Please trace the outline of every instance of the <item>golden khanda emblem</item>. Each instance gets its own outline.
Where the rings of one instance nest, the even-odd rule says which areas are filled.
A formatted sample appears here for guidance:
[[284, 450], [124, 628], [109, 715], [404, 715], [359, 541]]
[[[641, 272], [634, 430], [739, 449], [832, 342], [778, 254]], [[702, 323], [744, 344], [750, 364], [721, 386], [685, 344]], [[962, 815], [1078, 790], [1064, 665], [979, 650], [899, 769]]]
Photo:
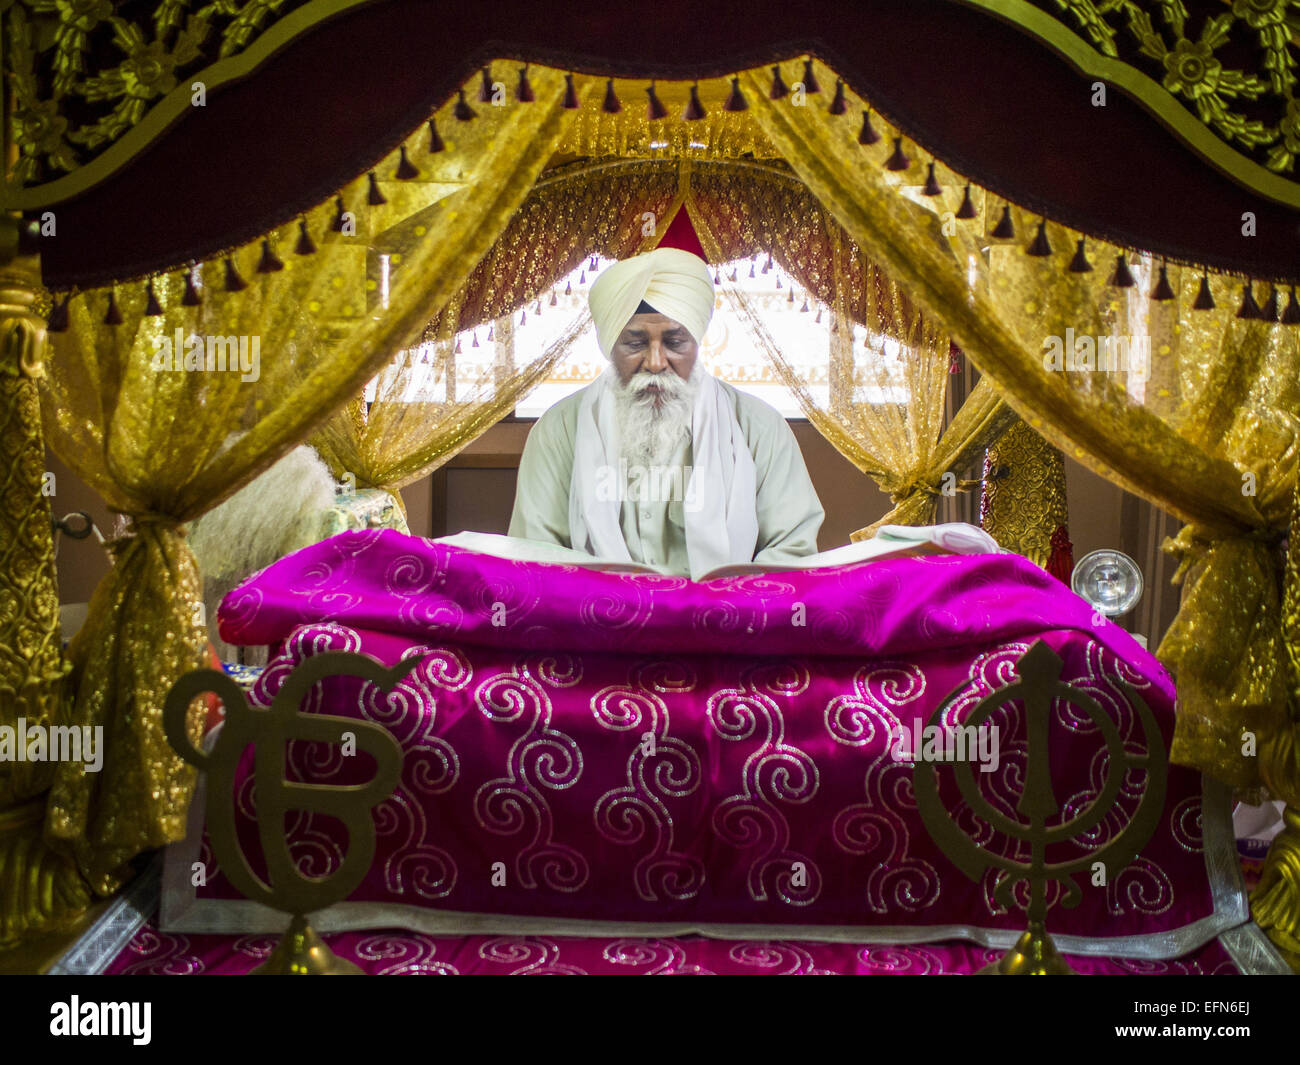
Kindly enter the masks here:
[[[251, 708], [233, 678], [212, 669], [185, 673], [168, 692], [162, 717], [168, 740], [181, 757], [207, 774], [205, 820], [215, 855], [230, 882], [248, 898], [292, 915], [289, 929], [267, 961], [253, 971], [257, 974], [360, 974], [362, 969], [333, 955], [308, 924], [305, 916], [349, 896], [364, 879], [377, 844], [370, 810], [390, 796], [400, 776], [402, 752], [394, 737], [381, 725], [352, 718], [299, 712], [301, 702], [315, 684], [327, 676], [359, 676], [387, 692], [415, 666], [417, 658], [411, 657], [389, 670], [365, 655], [337, 652], [312, 655], [290, 673], [267, 709]], [[286, 745], [291, 739], [343, 745], [373, 757], [377, 771], [367, 783], [356, 785], [307, 784], [285, 780]], [[348, 849], [334, 872], [324, 877], [305, 877], [294, 863], [285, 834], [285, 814], [294, 809], [336, 817], [347, 829]], [[258, 832], [267, 872], [266, 882], [254, 873], [240, 845], [235, 828], [234, 776], [244, 749], [253, 745]], [[185, 731], [187, 708], [196, 696], [215, 693], [225, 706], [225, 720], [210, 755], [193, 748]]]
[[[990, 804], [980, 792], [969, 756], [951, 760], [960, 792], [973, 813], [996, 832], [1029, 843], [1029, 859], [998, 854], [981, 846], [958, 828], [939, 796], [937, 766], [918, 759], [912, 775], [917, 806], [928, 831], [947, 858], [975, 882], [990, 867], [1002, 869], [993, 896], [1009, 910], [1017, 905], [1013, 889], [1023, 881], [1029, 886], [1028, 928], [1008, 954], [980, 972], [1003, 974], [1064, 974], [1072, 972], [1045, 931], [1047, 885], [1054, 880], [1064, 889], [1061, 905], [1071, 909], [1083, 898], [1073, 875], [1098, 868], [1110, 880], [1134, 859], [1153, 835], [1164, 807], [1168, 764], [1162, 734], [1151, 710], [1130, 685], [1116, 681], [1141, 721], [1146, 751], [1139, 754], [1128, 750], [1115, 722], [1089, 694], [1060, 680], [1063, 661], [1041, 640], [1022, 656], [1017, 665], [1018, 679], [983, 698], [961, 724], [965, 727], [983, 728], [997, 708], [1016, 699], [1023, 704], [1027, 733], [1027, 766], [1017, 810], [1023, 820], [1013, 819]], [[1104, 784], [1093, 801], [1068, 820], [1057, 820], [1061, 808], [1053, 792], [1049, 754], [1052, 709], [1057, 699], [1081, 708], [1102, 733], [1108, 757]], [[1129, 771], [1145, 770], [1146, 783], [1137, 807], [1122, 829], [1098, 848], [1067, 861], [1047, 862], [1047, 847], [1079, 838], [1099, 824], [1112, 810]], [[929, 717], [928, 726], [940, 726], [952, 695]]]

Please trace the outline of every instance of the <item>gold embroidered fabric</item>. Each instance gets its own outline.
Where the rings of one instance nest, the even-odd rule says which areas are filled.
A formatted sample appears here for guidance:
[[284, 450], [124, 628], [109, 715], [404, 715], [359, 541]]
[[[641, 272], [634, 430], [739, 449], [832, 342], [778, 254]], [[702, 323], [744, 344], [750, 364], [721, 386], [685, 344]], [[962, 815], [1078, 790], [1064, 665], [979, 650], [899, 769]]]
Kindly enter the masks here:
[[[854, 541], [869, 537], [885, 524], [923, 525], [935, 523], [939, 493], [966, 487], [957, 476], [973, 463], [1015, 415], [997, 399], [990, 385], [979, 385], [940, 439], [949, 374], [949, 339], [932, 318], [927, 318], [888, 275], [867, 258], [824, 209], [812, 202], [795, 212], [776, 182], [747, 174], [715, 173], [701, 180], [693, 175], [686, 203], [705, 252], [715, 263], [733, 257], [736, 245], [772, 248], [797, 277], [807, 278], [829, 305], [834, 325], [825, 380], [814, 380], [796, 366], [773, 338], [742, 288], [724, 278], [721, 289], [811, 423], [846, 457], [890, 494], [893, 509], [877, 522], [852, 534]], [[767, 195], [751, 190], [748, 196], [728, 196], [723, 189], [751, 178]], [[732, 233], [731, 248], [723, 247], [718, 231]]]
[[462, 292], [429, 324], [428, 336], [447, 336], [448, 316], [455, 315], [455, 333], [516, 313], [544, 295], [594, 253], [615, 261], [636, 254], [644, 243], [644, 214], [664, 219], [676, 193], [678, 165], [675, 160], [606, 160], [574, 162], [550, 168], [542, 175], [509, 225], [472, 273]]
[[585, 311], [567, 325], [560, 336], [544, 352], [521, 367], [502, 365], [490, 357], [468, 358], [455, 350], [455, 337], [443, 336], [419, 349], [402, 350], [377, 377], [373, 402], [357, 399], [332, 416], [310, 440], [337, 479], [352, 475], [358, 488], [381, 488], [392, 493], [441, 466], [514, 409], [519, 399], [546, 378], [591, 323]]
[[1287, 0], [1239, 0], [1233, 3], [1171, 3], [1166, 0], [1126, 0], [1121, 4], [1081, 0], [1059, 0], [1053, 5], [1038, 5], [1018, 0], [973, 0], [1069, 57], [1088, 82], [1100, 75], [1138, 100], [1191, 148], [1239, 183], [1294, 206], [1300, 192], [1293, 180], [1300, 117], [1292, 103], [1295, 95], [1295, 21]]
[[1024, 555], [1045, 569], [1051, 557], [1053, 533], [1069, 523], [1063, 455], [1018, 418], [992, 445], [987, 452], [989, 468], [1006, 467], [1006, 477], [985, 479], [981, 511], [983, 528], [1003, 547]]
[[1296, 491], [1289, 533], [1283, 599], [1283, 636], [1286, 647], [1290, 698], [1284, 718], [1270, 722], [1260, 742], [1261, 776], [1270, 793], [1288, 797], [1283, 829], [1272, 841], [1260, 879], [1251, 896], [1251, 915], [1277, 945], [1292, 955], [1300, 953], [1300, 817], [1294, 797], [1300, 794], [1300, 702], [1294, 697], [1300, 682], [1300, 583], [1300, 490]]
[[[70, 724], [103, 726], [107, 757], [101, 774], [82, 774], [79, 766], [61, 765], [49, 801], [46, 834], [72, 848], [93, 887], [107, 893], [122, 881], [125, 863], [139, 851], [181, 838], [194, 775], [171, 751], [161, 730], [161, 701], [176, 676], [199, 665], [207, 633], [195, 614], [202, 595], [193, 557], [183, 539], [185, 524], [235, 491], [305, 437], [377, 372], [457, 290], [521, 204], [573, 117], [561, 104], [564, 85], [560, 72], [537, 70], [533, 76], [535, 104], [481, 109], [473, 122], [456, 122], [450, 104], [437, 115], [447, 149], [430, 154], [424, 127], [404, 146], [420, 180], [386, 180], [400, 162], [397, 152], [377, 170], [381, 203], [372, 203], [365, 176], [340, 192], [351, 218], [340, 233], [331, 229], [337, 207], [327, 202], [304, 220], [318, 250], [295, 255], [296, 225], [270, 236], [270, 249], [284, 262], [281, 271], [256, 272], [264, 251], [258, 246], [234, 250], [231, 257], [247, 288], [227, 292], [222, 263], [203, 263], [198, 280], [201, 303], [185, 303], [185, 278], [174, 275], [154, 280], [163, 315], [147, 316], [143, 285], [119, 285], [112, 294], [122, 324], [105, 325], [108, 291], [81, 292], [70, 301], [68, 331], [54, 334], [43, 396], [47, 438], [54, 451], [114, 509], [131, 517], [135, 534], [112, 545], [115, 565], [93, 597], [87, 621], [69, 651], [77, 684]], [[190, 336], [217, 338], [213, 361], [226, 350], [220, 338], [243, 338], [247, 364], [257, 340], [257, 374], [184, 366]], [[419, 214], [403, 251], [385, 251], [384, 233]], [[157, 354], [181, 331], [181, 367], [164, 366]]]
[[[1088, 274], [1067, 270], [1079, 236], [1049, 222], [1042, 228], [1053, 253], [1043, 257], [1026, 254], [1039, 220], [1012, 208], [1013, 238], [992, 235], [1003, 208], [972, 188], [978, 218], [957, 220], [964, 181], [938, 164], [939, 196], [923, 196], [926, 159], [879, 122], [882, 140], [871, 147], [858, 144], [856, 125], [819, 107], [768, 99], [762, 75], [749, 71], [743, 79], [752, 113], [766, 135], [854, 240], [945, 328], [1034, 430], [1105, 477], [1174, 514], [1191, 526], [1170, 546], [1187, 560], [1183, 611], [1158, 651], [1180, 684], [1180, 712], [1173, 757], [1237, 785], [1259, 784], [1258, 758], [1242, 754], [1242, 729], [1283, 718], [1286, 690], [1279, 607], [1280, 557], [1272, 545], [1286, 525], [1296, 474], [1297, 349], [1294, 329], [1276, 324], [1234, 318], [1242, 291], [1230, 278], [1208, 277], [1215, 311], [1192, 310], [1202, 279], [1189, 270], [1170, 266], [1167, 272], [1175, 300], [1152, 301], [1158, 264], [1131, 256], [1137, 286], [1126, 289], [1110, 285], [1118, 249], [1090, 240], [1083, 251], [1095, 268]], [[1123, 366], [1099, 371], [1046, 365], [1053, 338], [1078, 350], [1082, 337], [1151, 337], [1149, 374]], [[884, 166], [898, 147], [909, 160], [902, 170]], [[848, 92], [849, 114], [860, 114], [865, 103]]]
[[[834, 229], [854, 260], [860, 258], [847, 237], [783, 161], [713, 158], [703, 160], [615, 158], [580, 160], [548, 168], [511, 223], [474, 272], [464, 290], [430, 324], [429, 336], [445, 328], [444, 318], [456, 308], [458, 332], [524, 309], [595, 253], [607, 259], [622, 259], [654, 244], [648, 229], [661, 234], [688, 196], [692, 218], [704, 217], [712, 228], [721, 263], [761, 255], [769, 257], [796, 280], [809, 296], [829, 306], [836, 298], [836, 270], [830, 232]], [[865, 322], [868, 311], [863, 269], [840, 270], [847, 313], [855, 322]], [[892, 286], [880, 290], [870, 314], [884, 327], [896, 313], [905, 318], [913, 314], [907, 294]]]
[[[15, 728], [21, 718], [30, 728], [61, 724], [58, 695], [68, 668], [63, 659], [49, 498], [43, 491], [46, 463], [40, 428], [38, 380], [43, 373], [45, 331], [33, 305], [38, 278], [32, 262], [19, 260], [0, 269], [0, 471], [0, 614], [0, 727]], [[50, 763], [8, 759], [0, 764], [0, 810], [39, 794], [50, 784]], [[9, 925], [0, 907], [0, 944], [4, 939]], [[0, 869], [4, 866], [3, 847], [0, 843]]]
[[[731, 77], [704, 78], [697, 81], [655, 81], [655, 93], [665, 112], [665, 118], [653, 121], [647, 117], [648, 87], [644, 79], [613, 78], [611, 83], [621, 109], [613, 114], [602, 109], [607, 79], [592, 79], [598, 83], [588, 91], [594, 106], [584, 109], [567, 131], [557, 150], [562, 157], [684, 158], [697, 161], [724, 159], [780, 159], [781, 154], [747, 110], [731, 111], [724, 109], [733, 89]], [[682, 119], [691, 100], [692, 85], [706, 114], [701, 119], [690, 121]]]

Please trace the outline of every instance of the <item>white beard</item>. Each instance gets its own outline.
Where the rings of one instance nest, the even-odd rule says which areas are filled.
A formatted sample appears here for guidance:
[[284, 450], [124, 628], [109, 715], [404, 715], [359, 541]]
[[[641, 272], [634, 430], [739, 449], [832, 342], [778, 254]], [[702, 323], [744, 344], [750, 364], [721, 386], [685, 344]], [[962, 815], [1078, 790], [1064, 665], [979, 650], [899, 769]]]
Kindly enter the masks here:
[[[635, 374], [627, 383], [618, 387], [615, 394], [621, 453], [630, 466], [652, 467], [665, 465], [685, 437], [690, 435], [695, 396], [699, 386], [702, 371], [697, 360], [689, 379], [684, 380], [670, 369], [658, 374], [643, 372]], [[657, 384], [664, 390], [657, 394], [646, 389], [649, 384]]]

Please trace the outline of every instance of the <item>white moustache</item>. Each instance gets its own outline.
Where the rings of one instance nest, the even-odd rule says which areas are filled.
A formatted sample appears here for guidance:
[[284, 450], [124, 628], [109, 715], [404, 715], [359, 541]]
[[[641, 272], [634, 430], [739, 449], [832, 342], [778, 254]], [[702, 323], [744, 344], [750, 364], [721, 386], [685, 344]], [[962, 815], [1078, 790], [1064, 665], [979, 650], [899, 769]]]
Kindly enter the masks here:
[[669, 370], [660, 373], [640, 372], [633, 375], [625, 386], [625, 390], [639, 399], [658, 398], [673, 400], [686, 398], [692, 390], [688, 382], [673, 371]]

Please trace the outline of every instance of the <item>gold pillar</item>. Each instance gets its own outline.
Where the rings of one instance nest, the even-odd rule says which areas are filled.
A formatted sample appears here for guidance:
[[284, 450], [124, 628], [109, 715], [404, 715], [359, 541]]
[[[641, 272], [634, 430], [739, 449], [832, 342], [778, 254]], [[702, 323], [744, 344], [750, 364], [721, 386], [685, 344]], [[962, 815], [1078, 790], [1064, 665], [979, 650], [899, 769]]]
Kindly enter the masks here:
[[[7, 216], [0, 218], [0, 394], [0, 726], [18, 731], [20, 718], [26, 730], [60, 724], [60, 701], [67, 669], [62, 653], [49, 498], [44, 492], [45, 453], [36, 380], [42, 375], [46, 335], [44, 321], [34, 308], [39, 283], [36, 259], [17, 256], [17, 221]], [[48, 847], [42, 836], [46, 792], [53, 777], [53, 762], [0, 761], [0, 949], [10, 948], [27, 934], [64, 930], [72, 925], [89, 904], [90, 892], [71, 861]]]
[[984, 486], [981, 504], [981, 525], [1002, 547], [1024, 555], [1041, 567], [1047, 568], [1056, 545], [1068, 546], [1068, 516], [1063, 454], [1018, 418], [986, 453]]
[[1285, 954], [1293, 969], [1300, 971], [1300, 745], [1297, 741], [1300, 736], [1300, 483], [1295, 493], [1285, 568], [1282, 628], [1289, 672], [1289, 697], [1286, 719], [1273, 731], [1259, 738], [1260, 774], [1273, 798], [1285, 800], [1284, 827], [1271, 844], [1259, 882], [1251, 896], [1252, 917]]

